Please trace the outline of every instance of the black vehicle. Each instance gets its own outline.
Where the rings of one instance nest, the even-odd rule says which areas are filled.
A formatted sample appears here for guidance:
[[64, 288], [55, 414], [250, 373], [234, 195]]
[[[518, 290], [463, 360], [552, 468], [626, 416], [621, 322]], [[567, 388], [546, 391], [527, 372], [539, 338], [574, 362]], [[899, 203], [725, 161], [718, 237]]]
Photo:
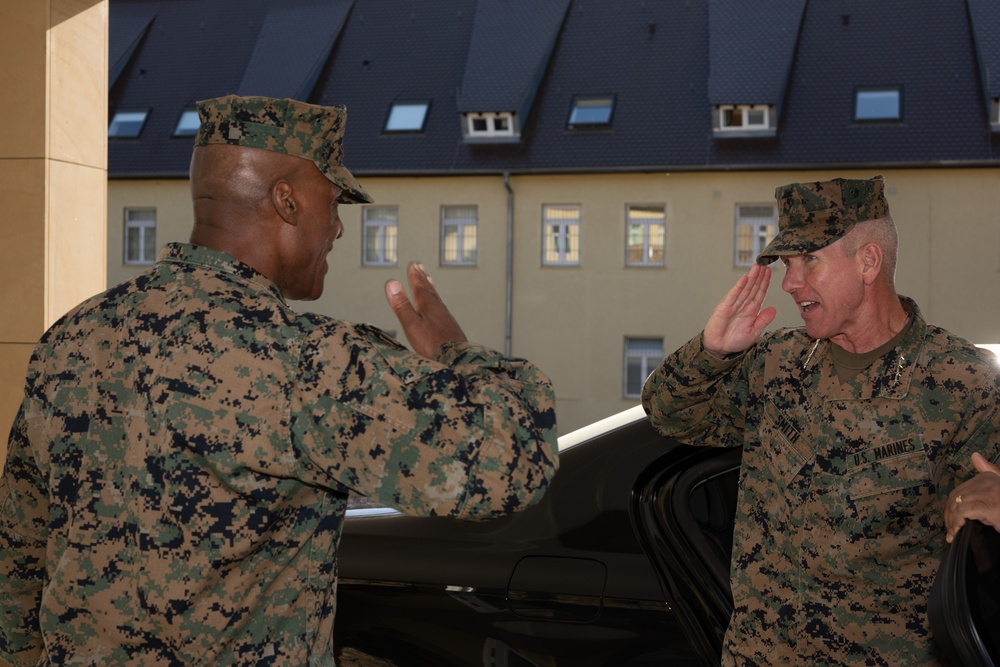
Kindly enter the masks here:
[[[721, 642], [732, 608], [729, 584], [729, 562], [741, 451], [692, 447], [661, 436], [653, 430], [639, 406], [560, 438], [561, 468], [545, 498], [536, 506], [514, 516], [483, 522], [461, 522], [445, 518], [415, 518], [384, 509], [350, 510], [340, 548], [338, 606], [334, 638], [340, 667], [357, 665], [527, 667], [610, 665], [717, 665]], [[935, 605], [968, 622], [948, 632], [947, 650], [958, 656], [983, 654], [983, 667], [994, 665], [1000, 623], [984, 617], [990, 610], [986, 596], [976, 608], [979, 618], [970, 618], [966, 592], [978, 586], [979, 574], [963, 572], [961, 597], [956, 586], [936, 585]], [[950, 552], [964, 557], [967, 539], [957, 539]], [[979, 628], [977, 645], [970, 641], [969, 628]]]

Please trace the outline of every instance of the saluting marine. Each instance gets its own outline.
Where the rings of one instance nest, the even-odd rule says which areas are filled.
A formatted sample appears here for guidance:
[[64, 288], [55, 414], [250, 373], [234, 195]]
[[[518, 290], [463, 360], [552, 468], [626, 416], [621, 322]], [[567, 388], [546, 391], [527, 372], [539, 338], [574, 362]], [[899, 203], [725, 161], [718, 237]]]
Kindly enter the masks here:
[[[974, 473], [969, 458], [977, 451], [992, 459], [1000, 452], [1000, 379], [991, 354], [925, 321], [915, 303], [894, 291], [897, 236], [883, 191], [882, 177], [791, 184], [777, 188], [780, 232], [716, 308], [702, 333], [668, 357], [647, 380], [641, 400], [657, 431], [692, 444], [743, 448], [731, 574], [735, 609], [724, 640], [723, 665], [938, 665], [926, 615], [930, 587], [947, 543], [944, 513], [951, 490]], [[805, 326], [763, 333], [777, 311], [762, 306], [776, 258], [785, 265], [782, 287], [796, 302]]]

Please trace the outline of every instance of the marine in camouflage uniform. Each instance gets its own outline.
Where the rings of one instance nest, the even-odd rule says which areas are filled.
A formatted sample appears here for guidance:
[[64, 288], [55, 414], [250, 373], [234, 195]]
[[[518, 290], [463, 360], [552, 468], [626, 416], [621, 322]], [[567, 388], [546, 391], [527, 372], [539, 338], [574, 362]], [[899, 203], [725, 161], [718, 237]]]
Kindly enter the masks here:
[[[703, 332], [667, 358], [648, 379], [641, 400], [657, 431], [692, 444], [744, 448], [730, 573], [735, 607], [724, 641], [723, 665], [937, 665], [926, 614], [928, 594], [946, 544], [943, 511], [950, 490], [972, 474], [968, 457], [977, 450], [992, 459], [1000, 449], [1000, 390], [992, 355], [924, 321], [913, 300], [899, 298], [910, 322], [893, 338], [868, 354], [849, 355], [828, 339], [814, 340], [801, 328], [783, 329], [764, 335], [747, 350], [721, 358], [706, 351]], [[792, 185], [777, 189], [783, 229], [757, 261], [767, 265], [777, 256], [808, 254], [839, 240], [855, 222], [888, 216], [880, 180], [838, 181]]]
[[[11, 433], [7, 463], [0, 487], [0, 656], [16, 665], [332, 665], [338, 543], [350, 489], [411, 514], [483, 519], [521, 510], [540, 499], [557, 467], [554, 397], [549, 380], [533, 365], [462, 340], [445, 344], [430, 359], [415, 354], [376, 328], [293, 311], [275, 282], [225, 252], [189, 244], [170, 244], [151, 269], [79, 305], [44, 333], [31, 358], [22, 404]], [[344, 109], [316, 107], [287, 100], [223, 98], [199, 103], [203, 122], [198, 146], [221, 140], [315, 160], [324, 175], [343, 189], [343, 201], [371, 201], [339, 161]]]

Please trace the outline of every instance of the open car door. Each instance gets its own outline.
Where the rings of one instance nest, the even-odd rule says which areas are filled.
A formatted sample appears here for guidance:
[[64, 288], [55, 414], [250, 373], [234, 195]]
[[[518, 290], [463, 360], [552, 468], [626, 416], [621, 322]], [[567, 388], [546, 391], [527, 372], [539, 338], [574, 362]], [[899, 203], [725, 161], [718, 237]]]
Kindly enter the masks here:
[[1000, 667], [1000, 533], [978, 521], [970, 521], [959, 531], [943, 559], [931, 592], [928, 610], [932, 631], [945, 659], [954, 667]]

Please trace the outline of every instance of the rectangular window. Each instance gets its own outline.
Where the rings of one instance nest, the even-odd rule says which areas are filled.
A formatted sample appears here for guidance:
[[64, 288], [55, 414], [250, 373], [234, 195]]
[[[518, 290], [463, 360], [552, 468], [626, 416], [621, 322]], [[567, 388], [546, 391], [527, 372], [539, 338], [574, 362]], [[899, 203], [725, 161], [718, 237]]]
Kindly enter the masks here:
[[640, 399], [643, 386], [648, 377], [662, 361], [664, 357], [662, 338], [625, 338], [624, 384], [624, 398]]
[[429, 102], [400, 102], [392, 105], [383, 131], [393, 133], [416, 132], [423, 132], [429, 107]]
[[647, 206], [627, 206], [626, 245], [626, 266], [665, 266], [665, 207], [661, 205], [651, 205]]
[[441, 206], [441, 265], [474, 266], [477, 261], [477, 243], [478, 209], [475, 205], [467, 206]]
[[614, 106], [614, 98], [609, 96], [602, 97], [580, 97], [573, 100], [570, 116], [567, 124], [569, 129], [598, 129], [610, 127], [612, 119]]
[[155, 262], [157, 249], [156, 244], [156, 210], [151, 208], [125, 208], [124, 213], [124, 264], [129, 265], [149, 265]]
[[580, 265], [580, 231], [581, 209], [580, 205], [544, 205], [543, 210], [543, 265]]
[[737, 205], [736, 209], [734, 265], [740, 267], [752, 266], [757, 256], [775, 236], [777, 228], [777, 213], [776, 206], [766, 204], [754, 205]]
[[874, 89], [860, 89], [855, 92], [855, 121], [901, 120], [901, 90], [897, 87]]
[[996, 131], [998, 126], [1000, 126], [1000, 98], [994, 98], [991, 100], [990, 113], [991, 125], [992, 123], [994, 131]]
[[363, 208], [363, 231], [362, 235], [363, 251], [363, 265], [374, 266], [395, 266], [398, 262], [398, 208], [391, 206], [372, 206]]
[[137, 138], [141, 133], [148, 115], [148, 111], [118, 111], [113, 117], [108, 130], [108, 138]]

